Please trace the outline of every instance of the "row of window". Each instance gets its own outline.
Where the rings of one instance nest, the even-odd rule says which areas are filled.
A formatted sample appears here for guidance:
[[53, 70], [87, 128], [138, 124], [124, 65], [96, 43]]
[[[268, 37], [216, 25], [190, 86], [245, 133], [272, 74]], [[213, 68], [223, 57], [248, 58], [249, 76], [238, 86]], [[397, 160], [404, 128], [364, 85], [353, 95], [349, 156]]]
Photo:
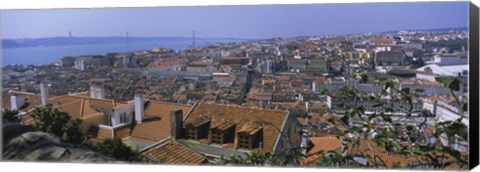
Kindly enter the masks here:
[[[187, 139], [197, 140], [202, 139], [207, 139], [210, 135], [209, 142], [215, 144], [219, 144], [234, 143], [234, 136], [237, 135], [237, 148], [252, 149], [258, 147], [259, 143], [261, 140], [261, 130], [255, 134], [251, 135], [244, 133], [235, 133], [235, 125], [229, 128], [224, 130], [214, 129], [210, 129], [205, 126], [191, 127], [192, 126], [186, 128], [186, 135]], [[209, 136], [204, 133], [209, 133]]]

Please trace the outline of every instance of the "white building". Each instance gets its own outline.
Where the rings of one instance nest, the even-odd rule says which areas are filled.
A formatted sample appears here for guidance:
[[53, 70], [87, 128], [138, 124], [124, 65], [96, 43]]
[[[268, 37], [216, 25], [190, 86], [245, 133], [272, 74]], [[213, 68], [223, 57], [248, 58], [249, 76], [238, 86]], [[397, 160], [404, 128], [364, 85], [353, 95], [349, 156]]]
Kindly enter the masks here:
[[469, 69], [468, 63], [467, 65], [455, 65], [441, 66], [437, 64], [429, 64], [417, 69], [417, 71], [426, 72], [430, 72], [437, 75], [444, 76], [457, 76], [465, 74], [463, 73], [468, 73]]

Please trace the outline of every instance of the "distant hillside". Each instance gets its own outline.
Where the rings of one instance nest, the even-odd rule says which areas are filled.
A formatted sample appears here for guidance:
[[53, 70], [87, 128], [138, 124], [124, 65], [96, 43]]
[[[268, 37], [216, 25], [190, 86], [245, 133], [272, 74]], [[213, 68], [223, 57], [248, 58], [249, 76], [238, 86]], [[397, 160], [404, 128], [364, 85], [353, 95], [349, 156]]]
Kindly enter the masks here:
[[[50, 37], [46, 38], [36, 38], [14, 39], [2, 39], [2, 48], [10, 48], [33, 47], [40, 47], [57, 46], [74, 45], [97, 44], [104, 44], [129, 43], [140, 42], [157, 41], [180, 40], [190, 40], [193, 38], [183, 37], [128, 37], [128, 41], [126, 37]], [[232, 40], [236, 41], [241, 39], [229, 38], [197, 38], [197, 40], [207, 39], [210, 40], [220, 39], [221, 40]]]
[[451, 31], [455, 32], [459, 32], [468, 31], [468, 27], [458, 27], [454, 28], [445, 28], [427, 29], [404, 29], [392, 31], [381, 32], [379, 33], [387, 34], [398, 33], [400, 31], [413, 32], [422, 33], [429, 32], [444, 33], [451, 32]]

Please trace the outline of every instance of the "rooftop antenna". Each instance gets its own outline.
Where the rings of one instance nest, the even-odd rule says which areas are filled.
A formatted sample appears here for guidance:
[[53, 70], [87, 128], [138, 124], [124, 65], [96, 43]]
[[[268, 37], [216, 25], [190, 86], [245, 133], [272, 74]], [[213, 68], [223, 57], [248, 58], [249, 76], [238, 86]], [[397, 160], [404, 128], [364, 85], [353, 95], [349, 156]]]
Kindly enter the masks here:
[[193, 47], [195, 47], [195, 30], [193, 30], [192, 35], [193, 35], [192, 40], [193, 38], [192, 42], [193, 40]]
[[129, 33], [130, 32], [126, 31], [126, 43], [129, 44]]

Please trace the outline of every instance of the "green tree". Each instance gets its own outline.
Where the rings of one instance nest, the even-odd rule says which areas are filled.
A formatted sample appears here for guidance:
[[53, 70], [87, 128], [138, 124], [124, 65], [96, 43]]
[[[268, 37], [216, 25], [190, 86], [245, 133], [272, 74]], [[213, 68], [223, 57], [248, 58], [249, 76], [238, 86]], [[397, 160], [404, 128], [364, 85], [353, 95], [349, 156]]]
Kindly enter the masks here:
[[[416, 95], [424, 90], [406, 88], [400, 89], [398, 81], [388, 78], [383, 78], [375, 81], [383, 86], [382, 96], [390, 96], [386, 101], [377, 96], [362, 96], [356, 89], [348, 87], [341, 88], [342, 95], [348, 97], [355, 102], [354, 105], [341, 105], [346, 112], [338, 121], [335, 117], [329, 118], [326, 122], [338, 124], [340, 120], [348, 129], [336, 132], [336, 137], [342, 140], [342, 149], [325, 152], [321, 151], [314, 153], [323, 157], [317, 165], [328, 167], [364, 167], [387, 168], [415, 168], [414, 164], [404, 164], [396, 163], [388, 165], [382, 157], [375, 153], [373, 143], [386, 150], [389, 155], [402, 155], [406, 157], [420, 157], [421, 161], [419, 165], [426, 165], [435, 169], [444, 169], [452, 165], [465, 169], [468, 165], [468, 155], [452, 148], [452, 145], [468, 140], [468, 127], [462, 124], [463, 114], [467, 109], [467, 104], [459, 100], [455, 93], [460, 90], [460, 83], [458, 79], [451, 77], [441, 77], [436, 80], [450, 90], [452, 95], [460, 106], [459, 119], [452, 121], [437, 122], [433, 136], [438, 140], [442, 137], [447, 137], [449, 145], [444, 145], [440, 142], [430, 143], [424, 131], [426, 126], [427, 118], [433, 116], [428, 111], [420, 110], [414, 110], [413, 106]], [[237, 155], [232, 155], [221, 158], [221, 164], [260, 166], [281, 166], [298, 164], [305, 156], [301, 152], [302, 148], [293, 148], [293, 149], [276, 153], [269, 153], [257, 152], [247, 153], [243, 156]], [[372, 101], [377, 103], [373, 107], [381, 107], [382, 111], [366, 114], [362, 101]], [[407, 123], [392, 119], [388, 113], [400, 111], [404, 113], [403, 120], [411, 121]], [[357, 151], [361, 143], [368, 145], [369, 153]], [[367, 81], [368, 77], [359, 72], [360, 80]], [[400, 103], [407, 104], [407, 108], [397, 108]], [[424, 120], [408, 120], [419, 117]], [[378, 134], [372, 136], [372, 131]], [[358, 136], [352, 138], [351, 135]]]
[[305, 157], [302, 152], [303, 148], [292, 148], [278, 153], [262, 152], [256, 152], [246, 153], [242, 156], [243, 155], [236, 155], [222, 156], [220, 160], [220, 164], [227, 165], [233, 165], [256, 166], [282, 166], [295, 165], [299, 165], [301, 160]]
[[108, 138], [98, 143], [94, 143], [92, 146], [92, 149], [99, 152], [104, 155], [112, 157], [117, 159], [122, 160], [133, 162], [139, 162], [143, 161], [143, 159], [138, 151], [132, 149], [128, 146], [124, 144], [120, 138]]
[[64, 128], [69, 121], [70, 120], [70, 116], [65, 112], [59, 111], [58, 109], [49, 107], [43, 107], [41, 108], [35, 108], [32, 113], [32, 116], [35, 120], [33, 124], [34, 127], [39, 130], [46, 132], [52, 133], [60, 137], [63, 137], [63, 134]]
[[63, 128], [63, 140], [67, 142], [74, 143], [81, 143], [84, 139], [83, 134], [81, 131], [81, 125], [82, 121], [79, 119], [73, 119], [75, 120], [70, 120]]
[[83, 141], [83, 135], [80, 130], [81, 120], [79, 119], [71, 120], [69, 114], [61, 111], [56, 108], [46, 107], [42, 107], [38, 108], [35, 108], [32, 113], [34, 120], [33, 126], [37, 129], [44, 132], [48, 132], [57, 135], [65, 141], [73, 143], [79, 143]]
[[19, 112], [17, 110], [13, 110], [5, 109], [2, 112], [2, 116], [4, 121], [13, 121], [11, 122], [19, 121], [19, 117], [17, 116]]
[[[436, 80], [450, 90], [452, 95], [460, 106], [459, 120], [439, 122], [434, 126], [435, 130], [433, 136], [438, 140], [446, 137], [448, 141], [448, 145], [444, 145], [440, 142], [431, 143], [425, 132], [427, 125], [427, 118], [433, 115], [426, 110], [414, 110], [414, 100], [417, 94], [424, 90], [405, 88], [400, 89], [398, 81], [388, 78], [384, 78], [376, 81], [384, 86], [382, 96], [387, 96], [391, 98], [382, 100], [379, 96], [360, 96], [357, 90], [353, 88], [345, 87], [341, 89], [342, 95], [347, 96], [355, 102], [353, 105], [341, 105], [345, 110], [345, 114], [341, 117], [341, 121], [347, 126], [347, 130], [337, 132], [336, 136], [346, 143], [345, 148], [341, 151], [333, 151], [320, 162], [319, 166], [354, 167], [360, 165], [357, 163], [350, 163], [357, 154], [355, 150], [361, 142], [367, 144], [370, 154], [361, 156], [368, 161], [368, 166], [377, 168], [381, 167], [386, 168], [390, 168], [381, 157], [375, 154], [373, 143], [379, 146], [392, 155], [401, 155], [407, 157], [419, 157], [421, 160], [420, 165], [426, 165], [434, 169], [443, 169], [454, 164], [461, 168], [466, 168], [468, 165], [468, 154], [462, 154], [451, 146], [468, 140], [468, 127], [462, 123], [467, 104], [460, 101], [455, 92], [460, 90], [460, 81], [453, 77], [441, 77]], [[366, 114], [363, 104], [364, 101], [372, 101], [377, 103], [373, 107], [382, 107], [383, 111], [375, 112], [372, 114]], [[393, 120], [388, 113], [399, 112], [406, 114], [397, 120]], [[398, 108], [399, 104], [406, 104], [408, 107]], [[410, 164], [409, 167], [413, 168], [415, 164]], [[399, 164], [395, 164], [394, 167], [399, 167]], [[424, 120], [411, 120], [415, 118]], [[409, 121], [408, 123], [398, 121]], [[357, 137], [347, 137], [352, 135]], [[375, 137], [371, 134], [376, 133]]]

